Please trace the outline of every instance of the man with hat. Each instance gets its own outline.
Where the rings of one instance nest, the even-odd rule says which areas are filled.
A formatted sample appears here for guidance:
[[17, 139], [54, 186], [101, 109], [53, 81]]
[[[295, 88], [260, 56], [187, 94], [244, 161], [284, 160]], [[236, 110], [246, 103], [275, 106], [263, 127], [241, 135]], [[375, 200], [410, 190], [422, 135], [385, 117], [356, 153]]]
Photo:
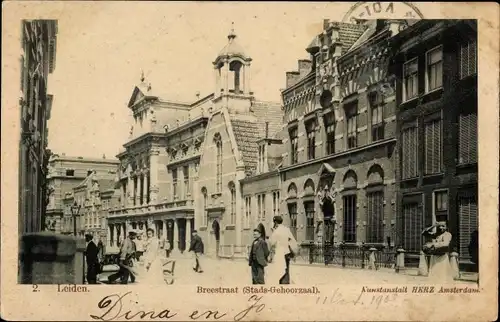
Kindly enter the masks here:
[[108, 283], [114, 283], [119, 277], [121, 284], [128, 284], [128, 280], [131, 273], [130, 268], [133, 264], [132, 259], [135, 255], [136, 251], [136, 247], [134, 241], [133, 241], [137, 235], [136, 231], [133, 229], [128, 232], [128, 236], [123, 242], [120, 249], [119, 258], [119, 270], [117, 273], [113, 274], [108, 277]]
[[252, 244], [251, 249], [249, 256], [249, 266], [251, 267], [252, 281], [253, 284], [265, 284], [264, 273], [264, 269], [267, 264], [267, 259], [269, 255], [269, 251], [267, 243], [265, 239], [264, 227], [260, 224], [253, 232], [254, 240]]
[[85, 238], [87, 245], [85, 253], [85, 257], [87, 266], [87, 271], [86, 278], [88, 284], [97, 284], [97, 276], [99, 268], [99, 261], [98, 256], [99, 250], [96, 244], [94, 243], [92, 234], [85, 234]]
[[202, 256], [204, 253], [204, 246], [203, 242], [201, 238], [197, 233], [197, 229], [192, 231], [192, 236], [190, 246], [188, 252], [189, 252], [193, 251], [194, 253], [195, 264], [193, 268], [194, 271], [198, 273], [203, 273], [202, 262]]

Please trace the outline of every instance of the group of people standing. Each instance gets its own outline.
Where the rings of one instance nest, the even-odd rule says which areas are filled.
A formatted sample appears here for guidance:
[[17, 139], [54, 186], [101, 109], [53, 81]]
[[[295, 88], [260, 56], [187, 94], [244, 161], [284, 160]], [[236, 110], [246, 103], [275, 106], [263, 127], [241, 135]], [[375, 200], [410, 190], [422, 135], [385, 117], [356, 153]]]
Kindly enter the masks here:
[[265, 230], [262, 224], [254, 229], [254, 240], [251, 246], [249, 256], [249, 265], [251, 268], [252, 284], [265, 284], [265, 271], [267, 271], [267, 280], [272, 284], [291, 284], [290, 271], [290, 261], [298, 251], [298, 245], [295, 238], [288, 227], [283, 224], [283, 220], [281, 216], [275, 216], [273, 219], [273, 229], [270, 237], [266, 236]]

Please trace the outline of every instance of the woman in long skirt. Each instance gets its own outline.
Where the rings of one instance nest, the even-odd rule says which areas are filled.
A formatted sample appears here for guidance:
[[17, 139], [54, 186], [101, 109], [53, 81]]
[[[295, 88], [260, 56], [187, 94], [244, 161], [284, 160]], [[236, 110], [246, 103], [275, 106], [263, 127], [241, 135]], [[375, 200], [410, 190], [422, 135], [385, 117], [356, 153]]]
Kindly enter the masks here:
[[298, 250], [297, 243], [289, 228], [283, 225], [283, 220], [281, 216], [275, 216], [273, 220], [275, 228], [270, 238], [271, 254], [271, 258], [270, 263], [267, 268], [267, 273], [269, 284], [291, 284], [289, 264], [294, 252], [296, 254]]

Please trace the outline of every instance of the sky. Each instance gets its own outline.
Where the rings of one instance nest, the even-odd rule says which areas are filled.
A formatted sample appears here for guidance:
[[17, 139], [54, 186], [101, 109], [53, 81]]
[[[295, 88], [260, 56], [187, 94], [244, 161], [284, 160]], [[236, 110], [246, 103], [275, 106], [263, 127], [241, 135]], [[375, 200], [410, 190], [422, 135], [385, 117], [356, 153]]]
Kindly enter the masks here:
[[337, 4], [333, 7], [327, 3], [286, 3], [190, 3], [114, 2], [85, 4], [72, 2], [59, 8], [56, 62], [56, 69], [49, 79], [48, 90], [54, 97], [49, 128], [49, 148], [55, 153], [86, 157], [114, 157], [127, 140], [131, 117], [127, 104], [135, 85], [139, 83], [142, 70], [155, 91], [160, 91], [168, 100], [195, 101], [197, 90], [204, 96], [213, 92], [214, 80], [212, 63], [221, 49], [225, 46], [233, 22], [237, 40], [252, 59], [252, 88], [258, 100], [280, 101], [280, 89], [285, 88], [285, 72], [297, 69], [297, 59], [310, 58], [305, 49], [315, 35], [322, 31], [322, 22], [324, 18], [339, 20], [343, 17], [337, 10], [346, 13], [349, 7]]

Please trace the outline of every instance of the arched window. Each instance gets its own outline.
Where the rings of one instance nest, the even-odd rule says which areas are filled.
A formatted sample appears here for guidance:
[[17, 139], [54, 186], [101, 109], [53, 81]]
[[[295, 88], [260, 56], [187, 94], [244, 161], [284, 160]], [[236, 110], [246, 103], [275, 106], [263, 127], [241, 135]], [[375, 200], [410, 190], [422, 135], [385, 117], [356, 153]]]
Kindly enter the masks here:
[[384, 243], [384, 227], [383, 223], [384, 219], [384, 207], [383, 203], [384, 199], [384, 188], [383, 184], [384, 174], [383, 169], [378, 165], [373, 165], [369, 170], [367, 174], [368, 187], [366, 187], [367, 209], [367, 219], [366, 242], [371, 243]]
[[345, 191], [343, 197], [343, 241], [349, 243], [355, 243], [357, 240], [357, 197], [356, 199], [357, 176], [353, 170], [349, 170], [344, 177], [343, 183]]
[[205, 226], [208, 224], [208, 213], [207, 209], [208, 199], [207, 191], [205, 187], [204, 186], [201, 190], [203, 197], [203, 212], [202, 221], [202, 225]]
[[229, 183], [229, 188], [231, 196], [231, 200], [230, 217], [230, 223], [231, 225], [235, 225], [236, 221], [236, 191], [235, 184], [232, 182]]
[[221, 137], [219, 133], [216, 133], [214, 137], [214, 141], [216, 145], [217, 150], [216, 153], [216, 191], [218, 192], [222, 192], [222, 161], [223, 157], [222, 148], [222, 141]]

